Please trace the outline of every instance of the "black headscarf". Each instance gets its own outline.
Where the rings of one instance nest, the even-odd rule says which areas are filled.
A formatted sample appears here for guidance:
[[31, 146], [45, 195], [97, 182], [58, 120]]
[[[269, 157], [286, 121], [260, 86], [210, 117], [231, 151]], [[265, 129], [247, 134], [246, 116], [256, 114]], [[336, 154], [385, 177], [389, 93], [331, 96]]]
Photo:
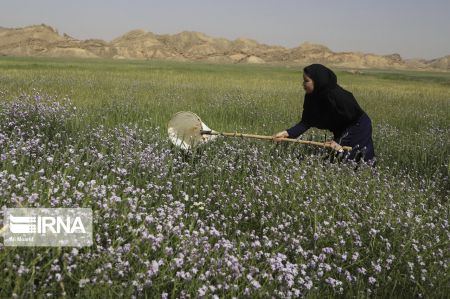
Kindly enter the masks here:
[[356, 122], [364, 112], [358, 104], [352, 93], [348, 92], [337, 84], [337, 78], [334, 72], [321, 64], [313, 64], [304, 68], [305, 75], [312, 79], [314, 83], [314, 89], [312, 93], [305, 95], [302, 117], [302, 121], [309, 127], [316, 127], [320, 129], [327, 129], [331, 131], [337, 136], [350, 125]]

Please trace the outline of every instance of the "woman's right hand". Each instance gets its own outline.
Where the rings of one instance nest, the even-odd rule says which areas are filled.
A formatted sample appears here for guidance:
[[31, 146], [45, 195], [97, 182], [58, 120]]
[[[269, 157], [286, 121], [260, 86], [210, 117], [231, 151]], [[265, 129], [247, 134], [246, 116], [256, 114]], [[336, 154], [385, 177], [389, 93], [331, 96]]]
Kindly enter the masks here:
[[272, 136], [275, 141], [279, 141], [282, 138], [288, 138], [289, 136], [288, 132], [286, 131], [282, 131], [280, 132], [279, 132], [273, 135]]

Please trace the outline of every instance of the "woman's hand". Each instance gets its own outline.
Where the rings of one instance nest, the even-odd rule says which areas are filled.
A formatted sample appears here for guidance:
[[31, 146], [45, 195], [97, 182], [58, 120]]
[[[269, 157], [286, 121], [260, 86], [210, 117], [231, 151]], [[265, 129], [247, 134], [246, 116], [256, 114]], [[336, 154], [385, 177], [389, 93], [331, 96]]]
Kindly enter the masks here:
[[331, 141], [326, 141], [325, 144], [327, 147], [331, 147], [333, 149], [338, 152], [342, 152], [344, 151], [342, 146], [337, 143], [333, 140], [329, 140]]
[[279, 132], [273, 135], [272, 136], [275, 141], [279, 141], [282, 138], [288, 138], [289, 136], [288, 132], [286, 131], [282, 131], [280, 132]]

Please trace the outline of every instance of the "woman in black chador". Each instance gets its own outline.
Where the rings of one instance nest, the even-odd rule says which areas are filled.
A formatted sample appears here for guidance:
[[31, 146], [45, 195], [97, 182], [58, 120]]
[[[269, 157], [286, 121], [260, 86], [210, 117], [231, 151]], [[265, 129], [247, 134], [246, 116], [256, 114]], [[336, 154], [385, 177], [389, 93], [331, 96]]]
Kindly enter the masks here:
[[334, 137], [332, 141], [326, 141], [337, 151], [342, 153], [342, 146], [350, 146], [354, 149], [349, 154], [348, 159], [357, 160], [363, 159], [365, 162], [373, 161], [375, 156], [372, 138], [372, 128], [371, 121], [367, 114], [363, 111], [352, 94], [338, 85], [336, 76], [333, 71], [320, 64], [313, 64], [304, 68], [303, 81], [303, 86], [305, 94], [302, 117], [300, 122], [291, 128], [273, 135], [276, 138], [296, 138], [302, 134], [311, 127], [315, 127], [321, 129], [326, 129], [334, 133]]

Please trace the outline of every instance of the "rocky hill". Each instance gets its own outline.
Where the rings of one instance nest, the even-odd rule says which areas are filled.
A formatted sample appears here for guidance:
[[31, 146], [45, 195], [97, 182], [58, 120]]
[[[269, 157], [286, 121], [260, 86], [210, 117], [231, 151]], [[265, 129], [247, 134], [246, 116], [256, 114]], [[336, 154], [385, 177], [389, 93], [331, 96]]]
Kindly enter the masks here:
[[78, 40], [66, 34], [60, 34], [53, 28], [44, 24], [20, 28], [8, 28], [0, 27], [0, 55], [7, 56], [35, 56], [92, 58], [96, 57], [120, 59], [167, 59], [185, 61], [204, 61], [226, 63], [256, 63], [285, 64], [302, 65], [315, 62], [351, 68], [398, 68], [450, 70], [450, 56], [429, 60], [404, 60], [397, 54], [382, 56], [373, 54], [348, 52], [335, 52], [324, 46], [305, 42], [296, 48], [288, 48], [261, 44], [254, 40], [241, 38], [232, 41], [222, 38], [214, 38], [198, 32], [191, 32], [187, 31], [172, 35], [159, 35], [141, 30], [133, 30], [109, 42], [95, 39], [83, 40]]

